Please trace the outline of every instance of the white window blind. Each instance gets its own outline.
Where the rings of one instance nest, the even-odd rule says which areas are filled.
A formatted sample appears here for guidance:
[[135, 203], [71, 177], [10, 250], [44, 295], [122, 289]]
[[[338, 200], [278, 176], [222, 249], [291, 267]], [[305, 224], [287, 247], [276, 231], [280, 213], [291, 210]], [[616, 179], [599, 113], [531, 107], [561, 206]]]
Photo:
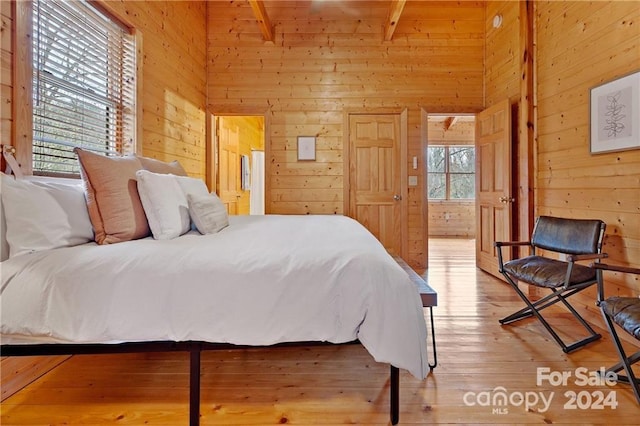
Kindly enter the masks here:
[[79, 147], [106, 155], [114, 155], [133, 149], [135, 129], [135, 82], [136, 58], [135, 39], [131, 33], [85, 1], [34, 0], [33, 5], [33, 170], [35, 174], [79, 174], [79, 166], [72, 148]]

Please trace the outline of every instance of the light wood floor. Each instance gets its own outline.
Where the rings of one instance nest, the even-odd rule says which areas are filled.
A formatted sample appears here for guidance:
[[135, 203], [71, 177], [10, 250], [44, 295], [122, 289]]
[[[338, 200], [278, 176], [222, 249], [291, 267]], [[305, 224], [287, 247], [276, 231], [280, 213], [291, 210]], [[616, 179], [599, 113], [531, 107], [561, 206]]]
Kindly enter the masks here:
[[[401, 424], [638, 424], [639, 409], [629, 388], [625, 386], [579, 386], [574, 376], [577, 368], [584, 367], [590, 372], [617, 362], [609, 336], [569, 356], [563, 353], [535, 321], [529, 320], [518, 326], [499, 326], [497, 319], [521, 306], [505, 284], [474, 268], [473, 242], [462, 240], [431, 240], [428, 282], [439, 291], [439, 305], [435, 310], [439, 366], [424, 380], [419, 381], [405, 372], [401, 373]], [[360, 345], [335, 347], [290, 348], [203, 353], [201, 425], [231, 424], [343, 424], [388, 425], [388, 365], [377, 364]], [[1, 404], [1, 425], [70, 424], [111, 424], [186, 425], [188, 421], [188, 354], [134, 354], [125, 355], [75, 356]], [[537, 368], [546, 368], [555, 373], [572, 373], [566, 385], [551, 386], [548, 381], [537, 386]], [[597, 399], [598, 393], [616, 396], [618, 408], [590, 409], [589, 401]], [[507, 405], [485, 403], [484, 398], [499, 387], [511, 398]], [[534, 394], [552, 400], [547, 411], [540, 402], [525, 409], [519, 397], [533, 398]], [[566, 316], [558, 310], [551, 317], [552, 321], [563, 323], [566, 331], [574, 330]], [[575, 392], [584, 408], [569, 409], [570, 392]]]

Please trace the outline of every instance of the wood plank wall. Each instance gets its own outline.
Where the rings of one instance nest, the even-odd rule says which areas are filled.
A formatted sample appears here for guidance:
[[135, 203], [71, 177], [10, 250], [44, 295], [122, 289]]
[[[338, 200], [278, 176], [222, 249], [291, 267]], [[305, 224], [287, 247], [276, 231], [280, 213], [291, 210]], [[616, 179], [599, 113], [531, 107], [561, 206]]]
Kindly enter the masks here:
[[[433, 237], [455, 237], [474, 238], [476, 226], [475, 219], [475, 202], [463, 201], [432, 201], [428, 202], [428, 236]], [[429, 145], [475, 145], [475, 121], [461, 121], [446, 129], [443, 121], [428, 121], [427, 137]]]
[[[640, 150], [591, 155], [589, 151], [589, 91], [592, 87], [640, 69], [640, 2], [552, 2], [536, 2], [537, 58], [537, 165], [535, 199], [536, 213], [584, 218], [600, 218], [607, 223], [604, 251], [609, 254], [611, 263], [640, 267]], [[640, 294], [640, 281], [637, 277], [624, 280], [611, 275], [609, 279], [615, 286], [615, 292]], [[584, 299], [585, 306], [594, 310], [592, 296]]]
[[[191, 176], [204, 178], [206, 173], [205, 119], [206, 101], [206, 1], [179, 2], [171, 1], [122, 1], [106, 1], [106, 8], [142, 34], [142, 48], [143, 84], [143, 110], [142, 125], [143, 131], [142, 154], [166, 161], [178, 159]], [[13, 130], [14, 109], [18, 107], [13, 98], [14, 34], [13, 1], [0, 1], [1, 23], [1, 74], [0, 137], [2, 141], [15, 141]], [[5, 383], [11, 384], [6, 390], [18, 389], [47, 370], [52, 363], [65, 357], [46, 358], [30, 357], [16, 360], [3, 359], [2, 368], [3, 399], [10, 395], [5, 390]]]
[[[520, 63], [519, 44], [520, 6], [517, 1], [488, 1], [486, 7], [486, 23], [485, 78], [484, 82], [486, 93], [485, 106], [488, 107], [508, 98], [513, 106], [519, 102], [520, 88], [519, 67]], [[498, 28], [494, 28], [492, 24], [493, 18], [497, 15], [502, 16], [502, 25]]]
[[0, 74], [0, 142], [9, 141], [13, 140], [12, 134], [13, 112], [13, 101], [12, 97], [13, 89], [13, 73], [12, 69], [13, 63], [13, 20], [12, 3], [3, 1], [0, 4], [0, 61], [1, 65]]
[[[594, 155], [589, 154], [589, 88], [640, 69], [640, 2], [547, 2], [535, 1], [535, 96], [536, 102], [534, 128], [536, 135], [534, 158], [535, 178], [534, 192], [535, 215], [547, 214], [571, 217], [604, 219], [608, 226], [604, 249], [610, 256], [609, 263], [640, 266], [640, 150]], [[517, 2], [489, 1], [487, 5], [486, 95], [487, 107], [507, 97], [515, 105], [519, 100], [518, 74], [520, 59], [517, 54], [519, 9]], [[636, 278], [624, 278], [611, 274], [606, 279], [615, 294], [640, 294], [640, 281]], [[578, 296], [583, 311], [588, 311], [590, 320], [602, 324], [594, 305], [595, 294], [593, 290], [583, 296]], [[496, 30], [490, 24], [495, 13], [503, 14], [503, 26]]]
[[190, 176], [206, 178], [206, 65], [207, 61], [206, 42], [207, 33], [206, 18], [206, 1], [121, 1], [105, 2], [111, 9], [142, 33], [143, 45], [143, 110], [142, 125], [143, 129], [142, 154], [166, 161], [178, 159]]
[[[208, 103], [211, 112], [268, 113], [270, 122], [267, 136], [267, 212], [282, 214], [345, 214], [344, 191], [346, 183], [343, 162], [345, 113], [400, 112], [407, 108], [408, 122], [408, 162], [414, 156], [422, 159], [422, 143], [421, 112], [477, 112], [483, 107], [484, 2], [407, 2], [391, 42], [383, 42], [383, 24], [388, 12], [389, 2], [307, 2], [265, 1], [266, 10], [275, 28], [275, 42], [265, 42], [249, 5], [244, 1], [209, 2], [208, 15]], [[408, 192], [409, 214], [404, 220], [408, 223], [409, 264], [420, 269], [426, 265], [426, 218], [423, 212], [424, 195], [423, 164], [419, 161], [419, 185]], [[297, 135], [317, 135], [317, 161], [297, 163], [296, 158]]]

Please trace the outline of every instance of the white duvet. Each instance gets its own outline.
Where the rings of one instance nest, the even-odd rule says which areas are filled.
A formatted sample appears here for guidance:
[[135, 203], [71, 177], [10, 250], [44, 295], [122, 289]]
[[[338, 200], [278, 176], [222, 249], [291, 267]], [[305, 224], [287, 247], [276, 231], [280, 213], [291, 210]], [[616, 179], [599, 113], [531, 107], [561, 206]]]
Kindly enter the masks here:
[[305, 341], [325, 341], [340, 343], [358, 339], [375, 359], [407, 370], [420, 379], [428, 372], [426, 353], [426, 330], [421, 301], [415, 286], [377, 240], [356, 221], [342, 216], [268, 216], [231, 216], [231, 225], [217, 234], [205, 235], [190, 233], [169, 241], [147, 239], [102, 246], [90, 244], [17, 256], [1, 263], [1, 331], [5, 342], [13, 336], [45, 337], [58, 342], [91, 343], [112, 343], [142, 341], [200, 341], [249, 345], [269, 345], [282, 342]]

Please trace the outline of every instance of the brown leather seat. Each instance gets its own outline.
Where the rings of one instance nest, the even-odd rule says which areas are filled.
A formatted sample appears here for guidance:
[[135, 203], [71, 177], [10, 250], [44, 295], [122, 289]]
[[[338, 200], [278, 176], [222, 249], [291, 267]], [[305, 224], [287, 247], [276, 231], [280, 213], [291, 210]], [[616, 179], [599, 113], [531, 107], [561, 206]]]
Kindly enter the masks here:
[[[597, 273], [598, 291], [598, 304], [617, 351], [620, 361], [619, 363], [611, 367], [606, 371], [617, 373], [617, 381], [631, 384], [634, 394], [640, 406], [640, 382], [633, 372], [632, 365], [640, 360], [640, 350], [631, 355], [627, 355], [618, 336], [614, 323], [636, 339], [640, 341], [640, 297], [621, 297], [617, 296], [605, 297], [605, 284], [603, 271], [613, 271], [624, 274], [626, 273], [640, 275], [640, 268], [610, 265], [598, 263], [592, 266]], [[624, 371], [627, 376], [618, 373]]]
[[[511, 275], [517, 277], [521, 281], [541, 287], [552, 288], [557, 288], [565, 285], [565, 280], [567, 272], [567, 262], [561, 261], [540, 256], [531, 256], [524, 258], [511, 261], [504, 264], [504, 270]], [[587, 281], [595, 281], [596, 277], [595, 270], [587, 266], [574, 264], [571, 274], [569, 284], [574, 285]]]
[[634, 297], [611, 297], [599, 304], [607, 316], [613, 318], [611, 319], [628, 333], [640, 341], [640, 298]]

